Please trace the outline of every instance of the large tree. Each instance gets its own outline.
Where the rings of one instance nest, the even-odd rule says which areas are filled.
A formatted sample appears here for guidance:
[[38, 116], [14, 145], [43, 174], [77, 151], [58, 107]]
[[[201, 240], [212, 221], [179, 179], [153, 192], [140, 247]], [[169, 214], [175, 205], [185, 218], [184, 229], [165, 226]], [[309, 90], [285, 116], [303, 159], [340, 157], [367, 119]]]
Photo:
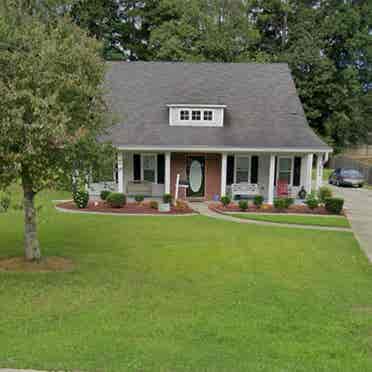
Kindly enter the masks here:
[[119, 30], [121, 26], [121, 19], [120, 17], [123, 13], [121, 9], [121, 1], [117, 0], [77, 0], [71, 2], [70, 15], [73, 21], [82, 28], [88, 30], [90, 36], [92, 36], [103, 42], [104, 46], [102, 51], [105, 59], [123, 59], [124, 56], [119, 45], [120, 37]]
[[69, 175], [74, 170], [79, 170], [81, 175], [86, 171], [98, 147], [96, 139], [103, 131], [106, 124], [102, 85], [104, 77], [104, 63], [100, 58], [101, 45], [65, 18], [54, 18], [49, 11], [42, 17], [35, 13], [35, 7], [23, 8], [18, 6], [17, 1], [9, 1], [7, 8], [0, 15], [0, 186], [5, 187], [11, 183], [20, 179], [23, 187], [25, 223], [25, 257], [29, 260], [40, 259], [41, 255], [37, 232], [36, 213], [34, 204], [35, 196], [39, 191], [54, 184]]

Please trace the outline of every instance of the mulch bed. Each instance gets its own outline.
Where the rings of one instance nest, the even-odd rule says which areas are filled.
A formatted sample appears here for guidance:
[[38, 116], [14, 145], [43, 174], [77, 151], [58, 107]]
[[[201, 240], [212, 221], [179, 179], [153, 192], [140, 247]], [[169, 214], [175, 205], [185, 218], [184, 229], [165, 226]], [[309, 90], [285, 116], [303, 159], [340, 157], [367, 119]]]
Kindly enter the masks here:
[[72, 271], [75, 267], [72, 261], [66, 258], [60, 257], [56, 257], [53, 256], [49, 257], [43, 258], [39, 261], [26, 261], [24, 257], [15, 257], [0, 259], [0, 272], [61, 272], [65, 272]]
[[87, 208], [80, 209], [76, 206], [74, 202], [71, 201], [58, 204], [57, 203], [57, 207], [64, 209], [76, 211], [87, 212], [111, 213], [122, 214], [144, 214], [175, 215], [182, 215], [186, 214], [195, 213], [191, 208], [187, 207], [180, 208], [176, 208], [172, 206], [170, 212], [159, 212], [158, 209], [151, 208], [148, 202], [138, 203], [127, 203], [124, 207], [120, 208], [112, 208], [106, 203], [101, 201], [95, 202], [89, 202]]
[[[282, 210], [277, 209], [270, 205], [263, 205], [260, 209], [253, 205], [250, 205], [246, 211], [242, 211], [237, 204], [232, 203], [225, 207], [220, 203], [209, 204], [209, 209], [219, 213], [237, 212], [242, 213], [271, 213], [304, 214], [333, 215], [329, 212], [323, 206], [317, 207], [319, 208], [311, 209], [305, 205], [291, 205], [288, 209]], [[345, 215], [344, 210], [340, 215]]]

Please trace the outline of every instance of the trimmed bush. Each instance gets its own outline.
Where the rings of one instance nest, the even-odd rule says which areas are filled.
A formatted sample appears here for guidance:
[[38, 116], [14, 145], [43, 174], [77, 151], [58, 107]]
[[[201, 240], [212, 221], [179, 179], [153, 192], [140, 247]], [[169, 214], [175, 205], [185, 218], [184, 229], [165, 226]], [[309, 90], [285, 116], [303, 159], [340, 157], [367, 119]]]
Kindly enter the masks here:
[[344, 204], [344, 199], [340, 198], [327, 198], [325, 201], [325, 207], [328, 212], [335, 214], [341, 214]]
[[285, 198], [284, 197], [286, 208], [288, 208], [292, 205], [294, 204], [294, 199], [289, 197]]
[[331, 189], [330, 188], [326, 186], [323, 186], [319, 188], [318, 195], [319, 200], [323, 203], [325, 203], [326, 199], [331, 198], [333, 197], [333, 193]]
[[224, 196], [222, 197], [221, 198], [221, 202], [225, 208], [226, 207], [231, 203], [231, 198], [228, 196]]
[[188, 202], [186, 202], [182, 200], [177, 200], [175, 205], [176, 209], [185, 210], [185, 209], [189, 209], [189, 207], [187, 203]]
[[144, 201], [144, 196], [142, 195], [135, 195], [135, 196], [134, 198], [137, 203], [140, 203]]
[[312, 192], [307, 196], [305, 203], [309, 208], [313, 210], [314, 209], [318, 207], [320, 203], [319, 199], [317, 198], [316, 193]]
[[259, 195], [255, 195], [257, 196], [254, 196], [253, 202], [256, 207], [259, 208], [262, 206], [263, 202], [263, 196]]
[[80, 209], [86, 208], [88, 204], [89, 200], [89, 194], [87, 191], [83, 190], [77, 190], [73, 195], [73, 199], [76, 206]]
[[274, 201], [274, 208], [279, 210], [283, 210], [286, 209], [286, 205], [285, 198], [275, 198]]
[[126, 203], [126, 195], [122, 193], [110, 193], [107, 198], [106, 201], [109, 205], [110, 207], [115, 208], [122, 208]]
[[240, 209], [243, 211], [246, 211], [248, 208], [248, 202], [245, 200], [240, 200], [238, 204]]
[[108, 196], [111, 192], [107, 190], [103, 190], [102, 192], [101, 190], [100, 196], [101, 200], [105, 201], [106, 200]]
[[154, 200], [151, 200], [149, 203], [150, 208], [153, 209], [158, 209], [158, 202]]
[[171, 203], [172, 201], [172, 195], [168, 193], [167, 193], [163, 195], [163, 203]]
[[274, 206], [276, 209], [283, 210], [287, 209], [294, 203], [294, 199], [293, 198], [285, 197], [283, 198], [275, 198], [274, 201]]
[[11, 198], [9, 194], [5, 194], [0, 195], [0, 212], [7, 212], [8, 208], [9, 209], [11, 202]]

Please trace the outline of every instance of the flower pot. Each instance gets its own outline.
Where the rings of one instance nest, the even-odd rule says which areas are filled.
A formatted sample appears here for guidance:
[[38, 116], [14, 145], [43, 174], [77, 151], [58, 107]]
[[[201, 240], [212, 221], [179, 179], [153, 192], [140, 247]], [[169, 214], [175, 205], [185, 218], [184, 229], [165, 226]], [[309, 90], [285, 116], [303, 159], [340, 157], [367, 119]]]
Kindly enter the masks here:
[[159, 203], [158, 207], [158, 211], [161, 212], [170, 212], [171, 208], [170, 207], [170, 203]]

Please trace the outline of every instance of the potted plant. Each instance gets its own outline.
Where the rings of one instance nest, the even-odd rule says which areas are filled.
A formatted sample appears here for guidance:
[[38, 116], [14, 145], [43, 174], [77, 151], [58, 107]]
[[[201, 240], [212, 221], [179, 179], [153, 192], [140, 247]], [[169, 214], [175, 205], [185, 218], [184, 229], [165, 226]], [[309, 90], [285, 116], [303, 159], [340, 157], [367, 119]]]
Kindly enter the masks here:
[[171, 208], [172, 195], [170, 194], [164, 194], [163, 197], [163, 202], [161, 203], [159, 203], [158, 208], [159, 212], [170, 212]]

